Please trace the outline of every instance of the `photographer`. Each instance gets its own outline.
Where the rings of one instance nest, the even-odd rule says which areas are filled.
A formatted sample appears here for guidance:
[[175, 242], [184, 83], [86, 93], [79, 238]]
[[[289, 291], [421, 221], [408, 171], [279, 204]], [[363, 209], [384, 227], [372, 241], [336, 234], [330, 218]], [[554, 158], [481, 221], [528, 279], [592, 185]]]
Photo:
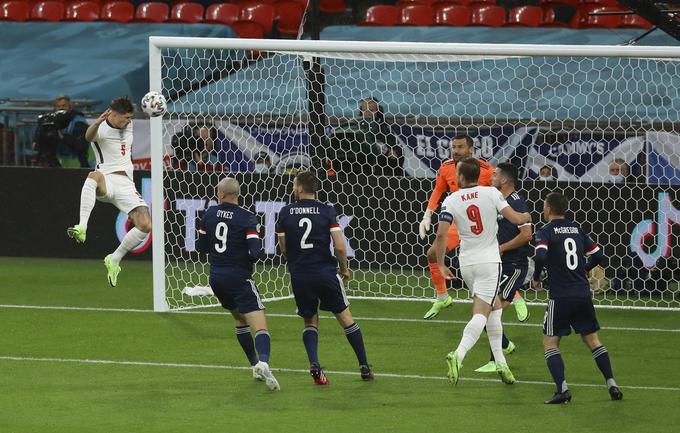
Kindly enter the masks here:
[[77, 156], [81, 167], [89, 167], [88, 156], [89, 144], [85, 138], [85, 132], [89, 126], [82, 113], [73, 109], [70, 98], [62, 94], [55, 99], [55, 112], [44, 114], [38, 117], [38, 125], [34, 135], [33, 148], [38, 151], [39, 165], [51, 167], [61, 167], [60, 163], [56, 156], [58, 149], [67, 149]]

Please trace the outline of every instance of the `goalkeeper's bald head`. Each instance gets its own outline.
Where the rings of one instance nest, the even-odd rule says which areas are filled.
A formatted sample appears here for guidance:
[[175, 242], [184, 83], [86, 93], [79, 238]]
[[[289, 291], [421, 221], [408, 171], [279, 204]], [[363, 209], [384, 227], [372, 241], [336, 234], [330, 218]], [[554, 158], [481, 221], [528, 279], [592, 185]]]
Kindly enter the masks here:
[[217, 195], [221, 203], [227, 202], [230, 203], [238, 204], [238, 199], [240, 187], [238, 180], [232, 177], [223, 177], [219, 182], [217, 186]]

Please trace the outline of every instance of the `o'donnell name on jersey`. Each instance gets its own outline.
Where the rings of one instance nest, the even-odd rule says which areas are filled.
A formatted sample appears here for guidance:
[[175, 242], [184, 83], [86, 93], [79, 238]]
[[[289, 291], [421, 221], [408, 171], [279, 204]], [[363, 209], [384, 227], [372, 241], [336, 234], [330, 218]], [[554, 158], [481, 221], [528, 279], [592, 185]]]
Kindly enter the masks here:
[[318, 207], [300, 207], [296, 208], [290, 208], [290, 210], [289, 214], [297, 214], [314, 215], [318, 215], [320, 214], [319, 209]]

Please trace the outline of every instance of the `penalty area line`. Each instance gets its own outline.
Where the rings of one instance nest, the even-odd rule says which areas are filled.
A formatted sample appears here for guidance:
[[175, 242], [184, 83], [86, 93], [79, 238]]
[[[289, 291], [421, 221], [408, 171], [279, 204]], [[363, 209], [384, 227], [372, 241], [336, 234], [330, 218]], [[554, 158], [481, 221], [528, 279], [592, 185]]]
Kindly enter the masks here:
[[[0, 357], [0, 361], [33, 362], [64, 363], [84, 364], [130, 366], [208, 369], [233, 370], [251, 370], [253, 367], [243, 366], [185, 363], [115, 360], [67, 358], [30, 357], [5, 355]], [[438, 376], [375, 372], [377, 379], [382, 377], [400, 379], [431, 380], [445, 381], [446, 377]], [[666, 387], [631, 385], [629, 386], [621, 386], [622, 389], [680, 392], [680, 387]], [[301, 369], [271, 367], [276, 372], [309, 374], [309, 370]], [[501, 383], [498, 379], [475, 378], [466, 377], [459, 379], [462, 381], [494, 383]], [[554, 386], [553, 382], [537, 381], [526, 381], [518, 380], [517, 384], [548, 386]], [[604, 384], [578, 383], [569, 383], [569, 386], [582, 387], [605, 388]], [[359, 376], [359, 372], [327, 370], [327, 374]]]

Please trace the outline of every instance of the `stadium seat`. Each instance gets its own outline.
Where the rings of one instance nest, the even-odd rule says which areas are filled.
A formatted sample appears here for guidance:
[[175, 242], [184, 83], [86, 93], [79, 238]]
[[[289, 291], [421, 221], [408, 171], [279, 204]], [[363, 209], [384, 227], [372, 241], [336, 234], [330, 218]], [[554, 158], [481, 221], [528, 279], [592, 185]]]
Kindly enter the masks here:
[[469, 4], [470, 6], [475, 5], [496, 5], [496, 0], [470, 0]]
[[591, 13], [610, 12], [619, 12], [623, 10], [619, 7], [592, 5], [594, 4], [582, 4], [579, 8], [576, 14], [572, 20], [572, 27], [576, 26], [581, 29], [592, 28], [615, 28], [619, 26], [623, 15], [590, 15]]
[[395, 26], [398, 20], [400, 12], [399, 8], [394, 6], [382, 5], [377, 5], [371, 7], [367, 10], [365, 20], [357, 24], [359, 25], [366, 26]]
[[265, 33], [270, 33], [272, 29], [274, 18], [274, 9], [272, 5], [268, 4], [250, 3], [243, 5], [240, 12], [239, 21], [250, 21], [259, 23]]
[[169, 22], [190, 23], [198, 23], [203, 21], [204, 7], [200, 3], [187, 2], [183, 3], [179, 3], [174, 5], [171, 10]]
[[233, 22], [231, 26], [232, 28], [240, 38], [255, 38], [259, 39], [264, 38], [265, 34], [264, 30], [260, 24], [256, 22], [252, 21], [247, 21], [240, 20]]
[[346, 9], [346, 4], [345, 6], [344, 0], [319, 0], [319, 10], [324, 13], [335, 14], [344, 13]]
[[526, 27], [539, 27], [543, 21], [543, 9], [536, 6], [519, 6], [511, 9], [508, 15], [508, 20], [505, 26]]
[[635, 14], [629, 14], [621, 16], [621, 21], [618, 28], [633, 28], [650, 29], [653, 27], [651, 23], [639, 15]]
[[101, 6], [100, 19], [102, 21], [109, 21], [125, 23], [132, 21], [134, 17], [134, 8], [133, 4], [126, 1], [114, 1], [105, 3]]
[[402, 7], [400, 15], [397, 24], [407, 26], [431, 26], [434, 22], [434, 12], [432, 8], [426, 5], [416, 4]]
[[99, 19], [100, 13], [100, 7], [95, 1], [77, 1], [67, 5], [66, 10], [65, 19], [71, 21], [95, 21]]
[[476, 26], [480, 26], [499, 27], [504, 25], [505, 21], [505, 9], [501, 6], [478, 4], [472, 6], [471, 25]]
[[206, 9], [204, 22], [209, 23], [216, 23], [229, 25], [238, 20], [240, 13], [240, 8], [238, 5], [226, 3], [220, 4], [212, 4]]
[[0, 6], [0, 21], [25, 21], [29, 19], [30, 13], [30, 3], [23, 1], [9, 1], [3, 2]]
[[291, 1], [282, 1], [274, 4], [275, 12], [276, 28], [280, 33], [288, 35], [297, 35], [302, 21], [305, 9], [299, 2]]
[[167, 21], [169, 14], [169, 7], [167, 3], [153, 2], [145, 2], [147, 3], [142, 3], [137, 6], [134, 22], [154, 22], [158, 23]]
[[450, 26], [466, 26], [470, 24], [471, 20], [471, 10], [468, 6], [454, 5], [442, 7], [437, 9], [435, 15], [435, 25]]
[[40, 1], [35, 3], [31, 12], [31, 20], [38, 21], [59, 21], [63, 19], [64, 15], [64, 4], [56, 1]]

